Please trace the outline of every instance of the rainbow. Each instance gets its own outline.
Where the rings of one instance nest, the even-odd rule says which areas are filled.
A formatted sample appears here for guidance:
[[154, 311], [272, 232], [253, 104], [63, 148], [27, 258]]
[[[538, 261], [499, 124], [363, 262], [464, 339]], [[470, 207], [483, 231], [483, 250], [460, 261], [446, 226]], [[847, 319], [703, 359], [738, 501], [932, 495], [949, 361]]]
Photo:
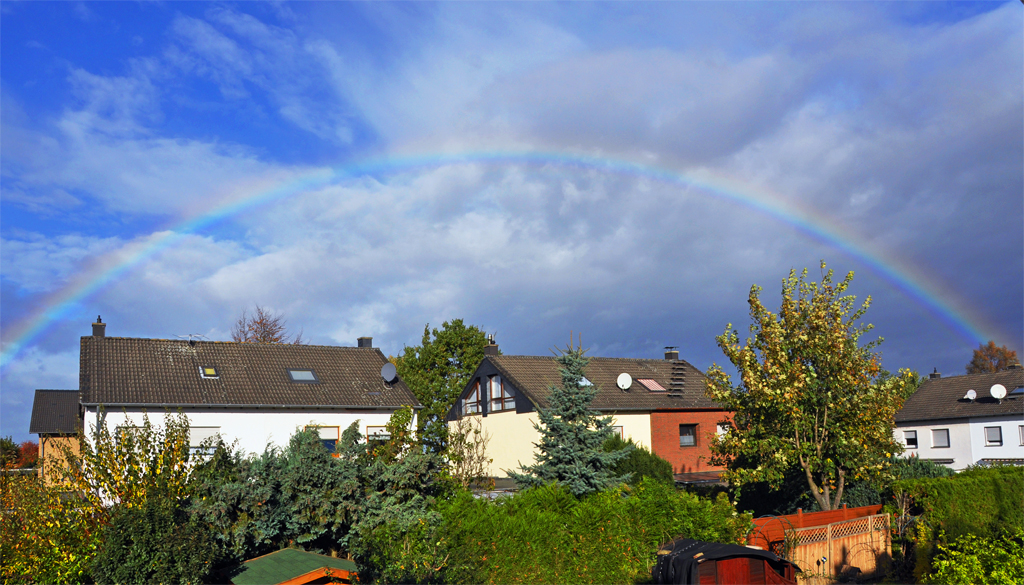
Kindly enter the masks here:
[[519, 165], [572, 169], [585, 169], [652, 180], [697, 190], [757, 211], [789, 225], [812, 239], [833, 247], [865, 264], [871, 270], [927, 310], [972, 345], [1001, 337], [993, 326], [950, 291], [895, 256], [871, 251], [862, 238], [809, 208], [798, 208], [779, 195], [762, 188], [705, 172], [681, 173], [669, 169], [617, 159], [574, 154], [528, 151], [524, 152], [480, 152], [380, 158], [334, 168], [308, 170], [296, 176], [248, 185], [227, 195], [216, 205], [166, 229], [136, 241], [116, 252], [97, 259], [76, 275], [61, 289], [47, 296], [36, 310], [4, 332], [11, 341], [5, 341], [0, 357], [0, 368], [5, 368], [54, 323], [73, 314], [77, 317], [83, 301], [160, 252], [174, 246], [186, 237], [254, 208], [282, 200], [299, 193], [366, 176], [373, 177], [462, 164]]

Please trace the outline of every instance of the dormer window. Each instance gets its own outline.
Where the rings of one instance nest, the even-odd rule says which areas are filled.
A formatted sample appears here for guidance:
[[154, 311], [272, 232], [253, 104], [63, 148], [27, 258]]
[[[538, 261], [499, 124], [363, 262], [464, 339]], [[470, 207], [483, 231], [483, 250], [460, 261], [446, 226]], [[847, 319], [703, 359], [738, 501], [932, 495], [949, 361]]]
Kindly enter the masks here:
[[313, 384], [320, 383], [314, 371], [310, 369], [288, 369], [289, 376], [292, 382]]
[[200, 366], [200, 374], [201, 378], [206, 379], [217, 379], [221, 376], [218, 370], [215, 366]]

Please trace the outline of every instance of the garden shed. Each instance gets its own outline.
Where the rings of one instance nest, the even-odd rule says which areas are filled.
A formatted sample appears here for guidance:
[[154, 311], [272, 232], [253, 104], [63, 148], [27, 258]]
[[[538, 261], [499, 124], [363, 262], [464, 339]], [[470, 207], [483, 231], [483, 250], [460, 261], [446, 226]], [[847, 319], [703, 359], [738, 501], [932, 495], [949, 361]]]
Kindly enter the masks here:
[[658, 558], [652, 573], [653, 582], [660, 584], [729, 585], [740, 583], [755, 585], [795, 585], [797, 567], [791, 563], [766, 550], [731, 544], [710, 543], [687, 538], [679, 538], [663, 545], [658, 552]]

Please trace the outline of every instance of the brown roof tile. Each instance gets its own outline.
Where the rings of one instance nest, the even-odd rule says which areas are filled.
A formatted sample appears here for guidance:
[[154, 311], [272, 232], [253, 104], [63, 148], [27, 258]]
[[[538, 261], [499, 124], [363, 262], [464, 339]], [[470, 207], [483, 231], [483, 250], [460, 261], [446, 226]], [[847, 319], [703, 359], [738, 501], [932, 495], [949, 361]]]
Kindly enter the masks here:
[[[1000, 402], [990, 397], [989, 390], [995, 384], [1002, 384], [1010, 394], [1014, 389], [1024, 386], [1024, 368], [993, 373], [974, 374], [925, 380], [914, 394], [905, 403], [903, 407], [895, 416], [895, 422], [905, 422], [927, 420], [967, 418], [993, 416], [1024, 415], [1024, 396], [1020, 395], [1008, 396]], [[976, 391], [978, 398], [973, 401], [962, 399], [971, 388]]]
[[[331, 346], [241, 343], [106, 337], [83, 337], [81, 344], [81, 365], [80, 380], [83, 403], [113, 405], [138, 404], [185, 405], [368, 407], [392, 408], [406, 405], [421, 406], [404, 382], [384, 383], [379, 372], [387, 360], [379, 349]], [[319, 380], [314, 384], [292, 382], [287, 369], [312, 369]], [[219, 376], [215, 379], [201, 378], [200, 367], [216, 366]]]
[[[717, 409], [722, 407], [704, 395], [705, 379], [703, 373], [684, 360], [667, 360], [593, 357], [584, 370], [586, 378], [600, 389], [592, 404], [594, 409], [604, 411], [700, 408]], [[486, 357], [512, 385], [526, 395], [528, 399], [540, 408], [547, 408], [550, 388], [561, 384], [560, 367], [553, 356], [523, 356], [501, 355]], [[633, 379], [632, 385], [626, 392], [617, 388], [616, 379], [622, 373], [628, 373]], [[652, 392], [638, 382], [640, 378], [653, 379], [668, 391]]]
[[58, 390], [36, 389], [34, 398], [29, 431], [34, 434], [75, 434], [82, 424], [82, 419], [79, 409], [79, 390]]

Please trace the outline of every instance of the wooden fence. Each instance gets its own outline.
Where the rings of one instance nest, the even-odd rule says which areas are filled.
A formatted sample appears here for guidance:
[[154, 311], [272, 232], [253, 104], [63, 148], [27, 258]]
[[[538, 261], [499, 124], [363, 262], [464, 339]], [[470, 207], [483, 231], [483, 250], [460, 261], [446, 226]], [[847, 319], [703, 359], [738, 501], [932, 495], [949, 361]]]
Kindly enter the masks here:
[[805, 514], [801, 513], [790, 515], [757, 519], [755, 531], [748, 537], [748, 543], [770, 550], [795, 563], [802, 572], [800, 581], [806, 585], [834, 582], [845, 566], [856, 567], [862, 575], [876, 575], [887, 570], [890, 557], [891, 543], [889, 514], [879, 514], [881, 506], [863, 507]]

